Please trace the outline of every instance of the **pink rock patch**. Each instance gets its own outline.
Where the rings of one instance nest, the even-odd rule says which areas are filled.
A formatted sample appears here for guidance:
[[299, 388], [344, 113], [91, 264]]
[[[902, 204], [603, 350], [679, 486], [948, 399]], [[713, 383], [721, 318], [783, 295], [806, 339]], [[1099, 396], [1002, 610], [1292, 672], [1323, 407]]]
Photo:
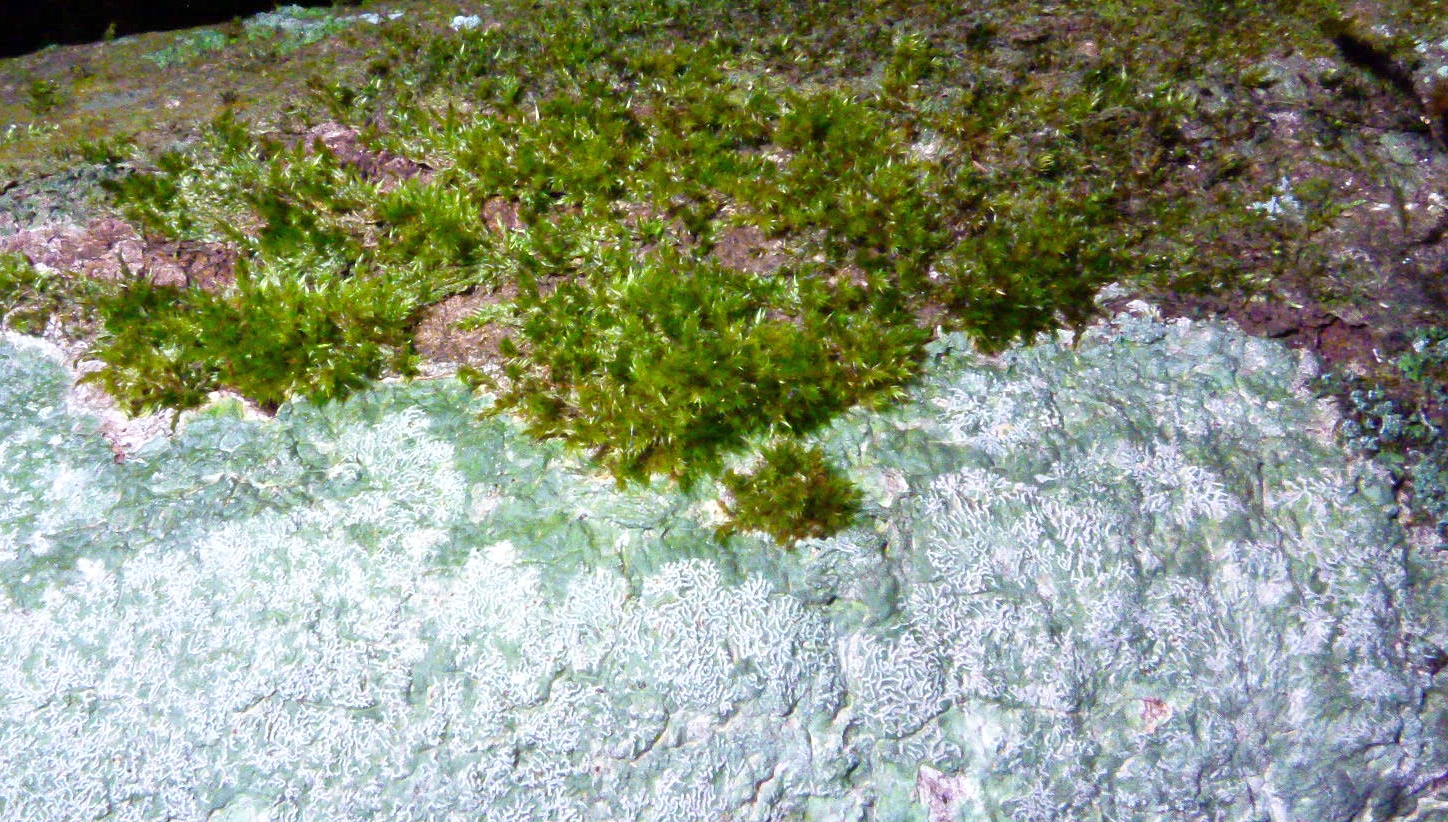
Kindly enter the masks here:
[[309, 147], [319, 143], [336, 157], [341, 164], [357, 169], [366, 180], [393, 183], [419, 176], [426, 177], [431, 170], [428, 166], [388, 152], [371, 150], [361, 145], [359, 132], [354, 128], [334, 122], [328, 122], [313, 127], [303, 135], [304, 144]]
[[235, 251], [219, 244], [192, 242], [153, 243], [147, 241], [129, 224], [116, 218], [100, 218], [83, 226], [55, 223], [13, 233], [0, 239], [0, 252], [23, 254], [34, 264], [56, 270], [76, 273], [87, 277], [114, 281], [122, 279], [128, 274], [142, 276], [159, 285], [216, 288], [232, 281], [237, 257]]

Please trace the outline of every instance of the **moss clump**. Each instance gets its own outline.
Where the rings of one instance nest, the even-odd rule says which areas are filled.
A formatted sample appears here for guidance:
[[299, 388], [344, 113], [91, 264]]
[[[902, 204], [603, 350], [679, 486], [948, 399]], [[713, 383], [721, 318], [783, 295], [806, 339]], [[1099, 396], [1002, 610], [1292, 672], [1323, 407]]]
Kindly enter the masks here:
[[790, 544], [801, 539], [825, 537], [848, 525], [859, 510], [860, 494], [844, 477], [840, 476], [816, 446], [806, 448], [794, 440], [781, 440], [764, 449], [761, 463], [750, 473], [727, 471], [721, 481], [733, 499], [725, 505], [731, 521], [721, 528], [721, 536], [753, 530], [764, 532], [781, 544]]
[[64, 106], [71, 101], [71, 95], [57, 82], [45, 79], [35, 79], [26, 86], [26, 107], [35, 117], [40, 117]]
[[44, 333], [53, 320], [73, 330], [88, 326], [94, 322], [92, 306], [108, 289], [107, 284], [55, 272], [45, 272], [38, 269], [21, 254], [0, 254], [0, 322], [6, 328], [26, 334], [38, 336]]
[[202, 404], [210, 391], [232, 388], [267, 408], [274, 408], [292, 396], [320, 401], [347, 394], [388, 372], [412, 373], [416, 362], [406, 330], [416, 307], [405, 292], [367, 272], [347, 272], [335, 267], [306, 276], [270, 271], [254, 276], [243, 273], [235, 288], [223, 294], [158, 285], [138, 278], [95, 302], [105, 327], [95, 356], [108, 367], [87, 377], [118, 398], [129, 413], [138, 413], [158, 408], [189, 408]]
[[508, 378], [497, 407], [520, 412], [535, 435], [560, 438], [591, 451], [619, 480], [646, 479], [657, 472], [689, 481], [718, 469], [724, 454], [742, 447], [750, 436], [773, 427], [804, 433], [851, 405], [888, 398], [915, 370], [926, 334], [902, 316], [888, 316], [857, 292], [828, 288], [808, 270], [780, 271], [767, 278], [731, 270], [667, 244], [645, 251], [623, 236], [605, 233], [579, 243], [584, 234], [565, 220], [557, 226], [536, 226], [527, 236], [540, 246], [562, 244], [561, 254], [575, 261], [577, 274], [540, 289], [535, 280], [517, 302], [518, 342], [506, 344]]
[[214, 53], [226, 47], [230, 42], [230, 38], [222, 31], [215, 29], [204, 29], [179, 39], [165, 48], [145, 55], [145, 59], [158, 68], [164, 69], [170, 66], [193, 63], [203, 57]]

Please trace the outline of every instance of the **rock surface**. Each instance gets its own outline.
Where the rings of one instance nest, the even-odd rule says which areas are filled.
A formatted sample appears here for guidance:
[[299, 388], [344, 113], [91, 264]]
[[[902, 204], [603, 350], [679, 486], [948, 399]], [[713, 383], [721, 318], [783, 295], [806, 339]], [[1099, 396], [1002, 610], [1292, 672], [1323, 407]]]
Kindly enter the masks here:
[[236, 404], [211, 407], [116, 464], [93, 419], [66, 407], [67, 374], [39, 344], [12, 336], [0, 346], [0, 768], [0, 817], [8, 819], [1000, 819], [1429, 820], [1448, 765], [1443, 661], [1448, 642], [1443, 561], [1405, 545], [1383, 473], [1331, 444], [1332, 409], [1306, 392], [1310, 359], [1213, 324], [1163, 323], [1140, 306], [1071, 340], [1062, 335], [988, 360], [944, 341], [911, 402], [885, 415], [854, 413], [821, 439], [867, 493], [866, 514], [854, 530], [786, 552], [747, 537], [716, 543], [708, 518], [712, 489], [616, 488], [571, 457], [525, 438], [507, 418], [476, 419], [480, 404], [451, 382], [383, 387], [341, 405], [284, 407], [275, 420], [247, 419]]

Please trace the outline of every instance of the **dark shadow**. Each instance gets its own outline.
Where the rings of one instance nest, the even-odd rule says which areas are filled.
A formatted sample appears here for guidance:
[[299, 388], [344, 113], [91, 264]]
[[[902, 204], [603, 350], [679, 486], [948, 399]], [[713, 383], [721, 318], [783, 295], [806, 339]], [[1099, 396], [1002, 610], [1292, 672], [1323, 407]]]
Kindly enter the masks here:
[[[0, 57], [12, 57], [38, 50], [46, 46], [88, 43], [103, 39], [109, 32], [116, 37], [145, 32], [181, 29], [224, 22], [233, 18], [273, 10], [279, 4], [268, 0], [50, 0], [16, 5], [22, 7], [6, 11], [0, 21]], [[314, 7], [334, 5], [330, 2], [298, 0], [295, 5]]]

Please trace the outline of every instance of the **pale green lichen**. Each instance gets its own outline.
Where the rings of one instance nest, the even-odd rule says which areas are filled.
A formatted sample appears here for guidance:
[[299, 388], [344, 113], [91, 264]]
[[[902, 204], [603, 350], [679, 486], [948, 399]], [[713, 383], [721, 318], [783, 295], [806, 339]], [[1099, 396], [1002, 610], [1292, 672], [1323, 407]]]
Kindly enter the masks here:
[[1301, 386], [1311, 373], [1284, 348], [1211, 327], [1124, 316], [1073, 341], [1045, 340], [987, 360], [943, 342], [911, 402], [886, 413], [852, 412], [818, 443], [866, 492], [863, 525], [787, 553], [741, 537], [721, 545], [694, 515], [710, 490], [615, 485], [502, 416], [477, 420], [478, 401], [456, 383], [385, 387], [328, 406], [286, 405], [274, 421], [243, 420], [230, 405], [189, 417], [173, 441], [156, 440], [116, 465], [88, 418], [65, 409], [65, 372], [14, 337], [0, 348], [1, 566], [8, 593], [0, 619], [0, 818], [483, 819], [1391, 819], [1447, 767], [1440, 693], [1422, 659], [1448, 639], [1434, 596], [1446, 578], [1440, 563], [1405, 549], [1382, 472], [1313, 433], [1331, 420]]

